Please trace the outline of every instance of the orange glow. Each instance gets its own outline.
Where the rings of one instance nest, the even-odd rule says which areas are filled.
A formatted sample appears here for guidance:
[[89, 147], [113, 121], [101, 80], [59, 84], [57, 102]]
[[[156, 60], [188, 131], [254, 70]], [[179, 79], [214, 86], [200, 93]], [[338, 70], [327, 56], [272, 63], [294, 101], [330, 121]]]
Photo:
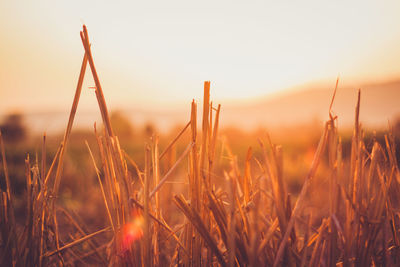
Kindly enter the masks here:
[[127, 251], [131, 247], [134, 242], [139, 240], [142, 238], [143, 234], [143, 217], [139, 210], [134, 209], [132, 212], [131, 221], [124, 224], [121, 229], [121, 245], [120, 243], [121, 251], [123, 252]]
[[[204, 1], [197, 3], [175, 0], [157, 3], [141, 1], [114, 2], [100, 1], [28, 1], [22, 5], [16, 1], [3, 1], [0, 5], [0, 100], [0, 113], [12, 109], [68, 109], [72, 98], [83, 52], [79, 32], [83, 23], [87, 24], [90, 34], [95, 61], [110, 108], [164, 105], [190, 102], [192, 98], [201, 99], [201, 85], [204, 80], [212, 80], [213, 98], [217, 101], [258, 97], [313, 81], [321, 81], [332, 84], [340, 73], [342, 84], [348, 82], [356, 86], [363, 82], [391, 79], [400, 77], [400, 15], [400, 0], [380, 1], [319, 1], [315, 0], [297, 1]], [[81, 103], [84, 108], [97, 108], [92, 91], [84, 90]], [[91, 77], [87, 77], [84, 88], [94, 85]]]

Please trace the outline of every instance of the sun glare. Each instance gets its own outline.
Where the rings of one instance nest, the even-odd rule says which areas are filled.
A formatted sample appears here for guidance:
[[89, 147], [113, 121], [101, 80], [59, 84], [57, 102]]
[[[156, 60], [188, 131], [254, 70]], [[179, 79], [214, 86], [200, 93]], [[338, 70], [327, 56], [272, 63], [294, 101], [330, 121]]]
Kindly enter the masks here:
[[396, 1], [314, 1], [288, 2], [257, 1], [243, 3], [226, 1], [218, 2], [208, 1], [197, 4], [178, 1], [155, 4], [140, 2], [110, 4], [106, 2], [93, 3], [76, 1], [60, 2], [45, 1], [38, 3], [26, 3], [24, 9], [15, 2], [1, 3], [0, 13], [1, 51], [1, 98], [5, 100], [2, 109], [15, 108], [23, 106], [39, 108], [48, 103], [49, 108], [66, 104], [73, 89], [82, 51], [76, 32], [84, 21], [92, 32], [93, 51], [96, 55], [98, 70], [102, 77], [107, 97], [120, 106], [187, 102], [194, 97], [201, 98], [201, 81], [210, 80], [214, 83], [214, 97], [218, 100], [258, 97], [294, 86], [314, 81], [334, 81], [338, 74], [347, 81], [382, 80], [399, 76], [400, 55], [397, 48], [400, 44], [400, 20], [398, 13], [400, 2]]

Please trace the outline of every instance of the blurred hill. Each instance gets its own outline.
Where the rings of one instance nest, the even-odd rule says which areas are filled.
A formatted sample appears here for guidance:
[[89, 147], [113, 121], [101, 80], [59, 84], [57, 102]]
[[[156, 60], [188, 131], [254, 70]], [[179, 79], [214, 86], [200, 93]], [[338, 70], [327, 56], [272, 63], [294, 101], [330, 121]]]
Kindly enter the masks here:
[[[313, 122], [326, 120], [328, 116], [328, 110], [333, 92], [333, 86], [324, 85], [320, 86], [310, 85], [284, 91], [278, 94], [262, 97], [258, 99], [220, 102], [222, 106], [220, 123], [222, 127], [236, 127], [246, 131], [252, 131], [258, 128], [272, 129], [277, 127], [297, 125]], [[380, 128], [387, 127], [388, 120], [393, 123], [400, 117], [400, 79], [398, 80], [384, 83], [368, 84], [361, 87], [361, 110], [360, 119], [364, 126], [371, 128]], [[177, 125], [181, 125], [189, 121], [190, 111], [190, 103], [183, 103], [177, 107], [168, 109], [161, 106], [144, 108], [130, 108], [122, 107], [117, 110], [127, 117], [133, 125], [141, 127], [150, 123], [155, 126], [157, 130], [165, 133]], [[54, 112], [27, 112], [23, 113], [28, 127], [31, 131], [39, 133], [45, 132], [52, 133], [64, 130], [69, 117], [69, 110]], [[354, 119], [354, 111], [358, 88], [347, 86], [341, 87], [340, 82], [333, 107], [333, 111], [339, 118], [339, 127], [343, 129], [352, 126]], [[92, 128], [95, 121], [100, 124], [101, 118], [98, 111], [86, 110], [82, 105], [77, 112], [75, 124], [77, 128]], [[199, 111], [202, 104], [198, 103]]]
[[[264, 98], [243, 104], [239, 103], [233, 104], [223, 105], [222, 120], [223, 125], [230, 125], [234, 126], [240, 124], [241, 128], [287, 126], [295, 124], [301, 124], [315, 120], [326, 120], [328, 117], [328, 110], [333, 93], [333, 89], [327, 87], [316, 87], [300, 88], [282, 93], [268, 98]], [[400, 114], [400, 80], [390, 82], [375, 84], [367, 84], [361, 88], [361, 102], [360, 119], [363, 124], [368, 127], [378, 128], [387, 126], [388, 121], [394, 122]], [[358, 88], [342, 87], [339, 85], [333, 106], [333, 111], [339, 118], [339, 125], [342, 127], [350, 127], [354, 122], [354, 113]]]

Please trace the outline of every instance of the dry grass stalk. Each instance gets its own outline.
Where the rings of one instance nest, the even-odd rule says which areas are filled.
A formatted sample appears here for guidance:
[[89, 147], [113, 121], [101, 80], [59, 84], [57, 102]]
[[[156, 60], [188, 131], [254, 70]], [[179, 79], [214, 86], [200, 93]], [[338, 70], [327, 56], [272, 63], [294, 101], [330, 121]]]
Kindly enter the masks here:
[[110, 227], [107, 227], [91, 234], [85, 236], [79, 239], [64, 246], [54, 251], [49, 252], [44, 255], [44, 257], [48, 257], [60, 252], [68, 248], [70, 248], [79, 244], [99, 234], [107, 231], [110, 230]]
[[194, 226], [195, 226], [199, 233], [204, 239], [207, 244], [216, 256], [218, 260], [219, 264], [221, 264], [221, 266], [226, 266], [225, 261], [215, 241], [212, 237], [212, 236], [207, 229], [205, 225], [204, 225], [200, 216], [194, 209], [190, 208], [182, 196], [175, 196], [174, 201], [175, 199], [175, 202], [178, 206], [185, 214]]
[[145, 149], [145, 164], [144, 189], [143, 196], [144, 210], [144, 214], [143, 241], [144, 244], [143, 249], [143, 262], [144, 266], [153, 266], [153, 262], [151, 256], [151, 238], [149, 214], [150, 210], [149, 192], [150, 188], [150, 180], [151, 176], [150, 172], [151, 164], [151, 151], [149, 146], [147, 145]]
[[191, 127], [191, 121], [189, 121], [185, 126], [179, 133], [168, 145], [162, 153], [160, 154], [159, 159], [160, 160], [166, 155], [175, 144], [178, 140], [189, 127], [190, 125]]
[[82, 41], [85, 51], [85, 55], [88, 55], [87, 56], [93, 77], [94, 81], [95, 81], [96, 89], [95, 91], [104, 124], [106, 128], [107, 132], [107, 134], [111, 137], [115, 136], [114, 135], [111, 125], [110, 119], [108, 114], [108, 110], [106, 104], [103, 92], [97, 72], [94, 63], [93, 57], [91, 51], [88, 33], [87, 29], [85, 25], [83, 25], [83, 31], [80, 33]]
[[96, 175], [98, 179], [100, 187], [102, 194], [103, 199], [107, 212], [107, 214], [109, 218], [111, 226], [114, 232], [116, 231], [111, 214], [108, 204], [104, 189], [100, 176], [100, 173], [97, 167], [93, 154], [87, 141], [85, 141], [87, 147], [91, 158], [95, 169]]
[[161, 180], [157, 181], [159, 182], [156, 181], [156, 185], [155, 187], [151, 192], [149, 196], [151, 198], [155, 195], [156, 195], [159, 190], [162, 186], [167, 180], [170, 176], [172, 172], [176, 169], [181, 162], [187, 155], [190, 151], [194, 145], [193, 143], [190, 143], [186, 148], [182, 154], [174, 164], [168, 171]]
[[277, 255], [274, 261], [274, 266], [278, 266], [285, 248], [288, 238], [294, 226], [295, 219], [299, 214], [301, 210], [308, 188], [310, 187], [312, 178], [314, 177], [318, 167], [321, 157], [326, 145], [328, 133], [328, 124], [326, 124], [323, 134], [321, 138], [315, 155], [309, 172], [303, 185], [298, 198], [294, 207], [283, 238], [278, 250]]
[[58, 164], [55, 178], [54, 182], [53, 195], [57, 197], [58, 191], [63, 166], [63, 162], [66, 146], [67, 146], [67, 142], [69, 138], [73, 124], [79, 101], [81, 93], [83, 81], [86, 69], [87, 63], [88, 58], [85, 52], [82, 63], [79, 77], [74, 98], [67, 126], [61, 147], [60, 154], [58, 160]]

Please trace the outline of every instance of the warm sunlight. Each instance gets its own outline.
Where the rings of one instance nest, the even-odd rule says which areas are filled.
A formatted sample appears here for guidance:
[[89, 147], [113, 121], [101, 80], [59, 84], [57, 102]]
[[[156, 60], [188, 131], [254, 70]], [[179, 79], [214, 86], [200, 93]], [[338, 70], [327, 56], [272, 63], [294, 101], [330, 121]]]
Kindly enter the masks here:
[[400, 1], [289, 0], [275, 1], [165, 1], [157, 3], [146, 1], [14, 1], [0, 1], [0, 266], [123, 266], [146, 267], [210, 266], [214, 267], [265, 266], [281, 267], [316, 266], [400, 266], [400, 15]]
[[[93, 47], [106, 95], [114, 105], [119, 107], [146, 106], [153, 104], [171, 105], [177, 103], [187, 103], [193, 98], [199, 99], [201, 95], [201, 81], [211, 80], [214, 88], [213, 95], [219, 101], [265, 96], [273, 92], [312, 82], [328, 82], [331, 86], [339, 73], [343, 82], [357, 86], [366, 82], [373, 82], [396, 78], [400, 75], [400, 19], [398, 15], [400, 1], [254, 1], [250, 2], [212, 1], [193, 3], [185, 1], [171, 1], [158, 3], [134, 2], [109, 2], [69, 1], [65, 2], [43, 1], [3, 1], [0, 5], [0, 32], [2, 39], [0, 46], [0, 83], [1, 113], [11, 109], [31, 108], [35, 110], [66, 108], [71, 99], [83, 52], [77, 32], [83, 22], [87, 24], [91, 32]], [[87, 79], [86, 88], [93, 85], [92, 79]], [[94, 106], [90, 96], [85, 102]]]

